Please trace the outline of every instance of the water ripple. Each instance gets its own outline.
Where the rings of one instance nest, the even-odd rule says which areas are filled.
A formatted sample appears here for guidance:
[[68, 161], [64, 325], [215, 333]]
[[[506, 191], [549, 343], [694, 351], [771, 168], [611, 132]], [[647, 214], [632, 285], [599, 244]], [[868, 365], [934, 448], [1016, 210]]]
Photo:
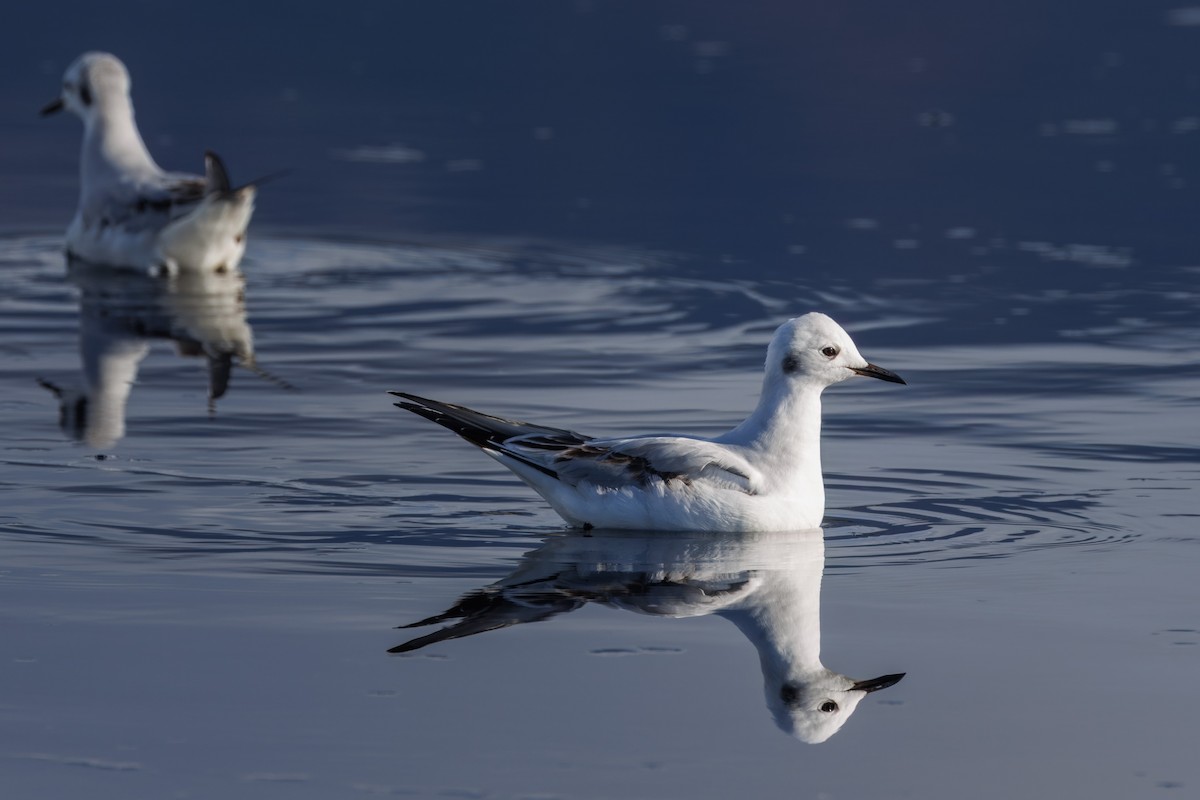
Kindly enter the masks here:
[[931, 564], [1012, 557], [1042, 549], [1056, 547], [1106, 548], [1134, 542], [1140, 535], [1125, 528], [1099, 521], [1106, 493], [1100, 491], [1060, 494], [1040, 489], [1009, 489], [1001, 493], [988, 491], [988, 486], [1013, 486], [1014, 476], [974, 472], [937, 473], [942, 479], [914, 477], [922, 472], [914, 469], [913, 476], [887, 476], [869, 482], [870, 491], [895, 497], [838, 510], [825, 521], [831, 570], [853, 570], [893, 564]]
[[[722, 259], [652, 250], [514, 239], [387, 242], [253, 237], [244, 266], [257, 350], [298, 392], [263, 382], [243, 382], [210, 417], [193, 378], [173, 360], [148, 357], [132, 396], [127, 440], [98, 454], [63, 440], [55, 425], [57, 409], [33, 378], [79, 373], [76, 298], [66, 276], [57, 235], [5, 238], [0, 259], [11, 284], [0, 329], [6, 341], [0, 375], [19, 389], [3, 401], [13, 432], [0, 464], [23, 491], [10, 493], [5, 529], [20, 546], [54, 545], [141, 555], [196, 570], [414, 575], [489, 571], [528, 543], [563, 528], [552, 512], [508, 474], [443, 432], [396, 414], [383, 391], [403, 388], [601, 436], [664, 430], [714, 435], [748, 411], [759, 385], [763, 344], [782, 318], [814, 308], [829, 310], [861, 336], [864, 352], [912, 379], [906, 393], [882, 395], [851, 383], [830, 393], [825, 439], [854, 472], [827, 474], [831, 568], [848, 570], [889, 563], [934, 563], [1013, 556], [1046, 547], [1110, 547], [1132, 541], [1120, 503], [1165, 476], [1171, 490], [1192, 485], [1197, 449], [1178, 440], [1176, 419], [1192, 405], [1196, 368], [1179, 355], [1196, 340], [1176, 314], [1194, 297], [1163, 270], [1154, 285], [1117, 285], [1031, 294], [1020, 273], [999, 269], [949, 282], [810, 276]], [[1126, 304], [1162, 310], [1162, 314], [1126, 314]], [[1182, 496], [1159, 514], [1189, 512]], [[1097, 328], [1095, 304], [1102, 302], [1106, 328]], [[1022, 324], [999, 325], [992, 312]]]

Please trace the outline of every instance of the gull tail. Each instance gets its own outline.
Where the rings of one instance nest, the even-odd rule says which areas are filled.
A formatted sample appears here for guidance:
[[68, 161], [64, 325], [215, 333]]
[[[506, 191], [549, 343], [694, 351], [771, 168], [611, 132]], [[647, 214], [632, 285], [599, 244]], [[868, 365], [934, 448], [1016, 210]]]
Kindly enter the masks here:
[[189, 203], [185, 212], [171, 220], [159, 235], [158, 249], [162, 267], [168, 275], [180, 269], [205, 271], [212, 270], [219, 274], [234, 273], [245, 251], [246, 232], [254, 209], [256, 190], [254, 185], [233, 186], [223, 160], [210, 150], [205, 156], [205, 175], [202, 199], [193, 205]]

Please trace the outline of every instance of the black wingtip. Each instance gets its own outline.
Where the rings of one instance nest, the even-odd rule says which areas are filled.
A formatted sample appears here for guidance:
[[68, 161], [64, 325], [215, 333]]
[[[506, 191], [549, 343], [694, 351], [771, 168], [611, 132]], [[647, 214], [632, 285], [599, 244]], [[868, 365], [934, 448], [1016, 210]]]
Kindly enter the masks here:
[[288, 391], [299, 391], [298, 387], [286, 380], [265, 369], [257, 364], [256, 360], [251, 358], [238, 361], [238, 365], [248, 370], [257, 377], [282, 389]]
[[534, 425], [484, 414], [462, 406], [428, 399], [408, 393], [389, 391], [391, 395], [403, 398], [406, 402], [394, 403], [396, 407], [412, 412], [452, 431], [467, 441], [485, 450], [498, 450], [508, 457], [555, 479], [559, 477], [557, 472], [517, 452], [503, 448], [504, 443], [512, 438], [533, 433], [549, 434], [583, 442], [585, 438], [570, 431]]
[[240, 186], [233, 186], [227, 169], [222, 159], [213, 150], [206, 150], [205, 159], [207, 190], [211, 193], [218, 193], [224, 195], [236, 194], [249, 187], [257, 187], [263, 184], [288, 175], [290, 170], [281, 170], [261, 176]]
[[221, 158], [214, 151], [209, 150], [205, 151], [205, 165], [207, 190], [212, 193], [229, 194], [232, 190], [232, 185], [226, 168]]
[[292, 171], [291, 169], [282, 169], [277, 171], [265, 174], [254, 179], [248, 182], [241, 187], [238, 187], [239, 190], [248, 186], [259, 187], [265, 184], [290, 175]]
[[62, 388], [48, 380], [41, 377], [37, 377], [36, 380], [39, 385], [61, 399], [64, 393]]
[[[408, 393], [388, 390], [388, 394], [402, 399], [402, 401], [393, 403], [394, 407], [416, 413], [441, 424], [446, 424], [430, 414], [436, 414], [438, 418], [443, 416], [445, 412], [435, 409], [436, 405], [444, 405], [428, 399]], [[451, 428], [457, 432], [457, 428]]]

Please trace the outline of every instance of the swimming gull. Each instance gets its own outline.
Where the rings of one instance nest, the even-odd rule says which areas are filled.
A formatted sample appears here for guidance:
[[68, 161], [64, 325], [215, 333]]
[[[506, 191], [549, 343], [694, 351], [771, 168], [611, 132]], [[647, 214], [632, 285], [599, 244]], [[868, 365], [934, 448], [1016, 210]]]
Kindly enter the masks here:
[[729, 432], [711, 439], [684, 435], [653, 435], [601, 440], [565, 430], [486, 415], [458, 405], [444, 403], [401, 392], [390, 392], [403, 400], [396, 405], [445, 426], [503, 464], [547, 500], [557, 513], [574, 526], [649, 530], [750, 531], [790, 530], [819, 527], [824, 514], [824, 491], [820, 460], [821, 394], [826, 387], [858, 375], [904, 384], [900, 375], [866, 362], [845, 330], [824, 313], [809, 313], [782, 324], [769, 343], [761, 398], [753, 413]]
[[66, 71], [60, 96], [41, 110], [43, 116], [67, 109], [81, 118], [85, 126], [80, 165], [81, 183], [79, 206], [67, 234], [67, 254], [95, 264], [146, 269], [156, 273], [172, 273], [181, 268], [226, 271], [235, 269], [245, 251], [245, 234], [254, 206], [255, 188], [251, 185], [233, 188], [222, 160], [212, 152], [205, 153], [205, 176], [164, 172], [149, 154], [136, 125], [130, 94], [131, 79], [125, 65], [110, 53], [88, 52], [79, 57]]

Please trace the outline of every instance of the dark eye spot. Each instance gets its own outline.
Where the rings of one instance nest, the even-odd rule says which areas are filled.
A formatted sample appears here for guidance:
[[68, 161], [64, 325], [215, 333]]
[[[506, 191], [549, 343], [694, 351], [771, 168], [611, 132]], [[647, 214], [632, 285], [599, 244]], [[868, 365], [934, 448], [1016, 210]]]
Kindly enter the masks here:
[[799, 691], [796, 686], [789, 684], [784, 684], [780, 691], [780, 699], [786, 704], [793, 704], [799, 699]]
[[828, 358], [833, 358], [837, 356], [839, 352], [839, 348], [832, 346], [827, 346], [822, 348], [820, 352]]
[[826, 713], [831, 713], [837, 711], [839, 707], [837, 703], [832, 701], [826, 701], [819, 706], [819, 711]]
[[799, 370], [800, 366], [799, 359], [792, 355], [788, 355], [782, 360], [781, 365], [782, 371], [786, 374], [790, 374]]
[[85, 106], [90, 106], [92, 103], [92, 96], [89, 88], [85, 85], [81, 85], [79, 92], [81, 100]]

